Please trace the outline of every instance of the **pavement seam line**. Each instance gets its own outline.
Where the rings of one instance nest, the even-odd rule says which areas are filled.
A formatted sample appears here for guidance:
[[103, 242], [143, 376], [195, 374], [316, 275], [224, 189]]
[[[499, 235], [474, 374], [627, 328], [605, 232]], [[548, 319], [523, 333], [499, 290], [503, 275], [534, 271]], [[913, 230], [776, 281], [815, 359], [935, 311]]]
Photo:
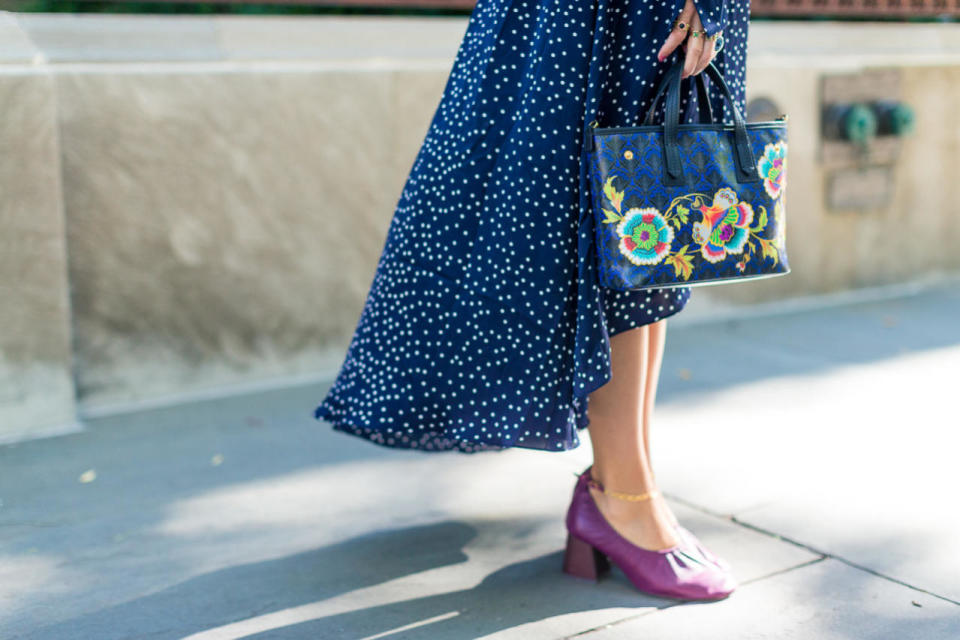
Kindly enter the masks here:
[[764, 580], [799, 569], [819, 563], [827, 559], [829, 557], [825, 554], [820, 554], [819, 557], [814, 558], [797, 564], [773, 571], [769, 573], [746, 580], [743, 581], [739, 584], [744, 585]]
[[853, 568], [861, 570], [873, 575], [956, 605], [960, 605], [960, 601], [938, 594], [861, 565], [845, 558], [822, 550], [815, 547], [775, 532], [741, 520], [737, 516], [718, 513], [700, 505], [689, 501], [667, 492], [662, 492], [664, 496], [688, 507], [714, 517], [727, 521], [788, 543], [819, 555], [837, 560]]
[[581, 638], [589, 634], [605, 630], [629, 621], [635, 620], [655, 613], [659, 611], [675, 607], [686, 603], [683, 602], [669, 602], [661, 606], [656, 606], [635, 615], [605, 623], [570, 635], [563, 636], [558, 640], [567, 640], [575, 638]]
[[739, 525], [776, 538], [843, 563], [851, 567], [871, 574], [875, 576], [911, 589], [959, 606], [960, 602], [888, 575], [840, 556], [816, 548], [788, 537], [740, 520], [735, 516], [731, 516], [730, 520]]
[[[608, 629], [621, 624], [654, 614], [658, 612], [679, 606], [690, 604], [695, 604], [695, 602], [685, 601], [668, 602], [665, 606], [654, 607], [641, 613], [606, 623], [602, 625], [581, 631], [568, 636], [564, 636], [559, 640], [568, 640], [572, 638], [581, 638], [589, 634]], [[785, 573], [821, 562], [826, 559], [826, 556], [822, 556], [794, 565], [777, 570], [770, 573], [747, 580], [740, 583], [741, 586], [758, 582]]]

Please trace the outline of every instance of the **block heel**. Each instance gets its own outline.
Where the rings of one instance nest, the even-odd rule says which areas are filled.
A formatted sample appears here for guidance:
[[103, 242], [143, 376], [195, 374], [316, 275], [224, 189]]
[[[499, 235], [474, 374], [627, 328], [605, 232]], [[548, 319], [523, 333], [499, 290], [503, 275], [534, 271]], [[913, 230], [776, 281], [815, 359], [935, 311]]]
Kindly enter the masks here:
[[601, 576], [610, 570], [610, 563], [605, 554], [588, 543], [568, 532], [566, 549], [563, 564], [563, 571], [574, 576], [595, 581], [599, 580]]
[[567, 544], [563, 562], [563, 572], [574, 576], [596, 581], [615, 564], [639, 591], [656, 596], [684, 600], [715, 600], [727, 597], [737, 586], [737, 582], [730, 571], [710, 559], [694, 544], [692, 535], [682, 534], [677, 545], [666, 549], [654, 550], [637, 546], [619, 534], [603, 516], [587, 487], [595, 485], [604, 493], [627, 499], [648, 499], [655, 494], [653, 489], [643, 494], [625, 494], [608, 490], [591, 478], [590, 467], [579, 476], [566, 517]]

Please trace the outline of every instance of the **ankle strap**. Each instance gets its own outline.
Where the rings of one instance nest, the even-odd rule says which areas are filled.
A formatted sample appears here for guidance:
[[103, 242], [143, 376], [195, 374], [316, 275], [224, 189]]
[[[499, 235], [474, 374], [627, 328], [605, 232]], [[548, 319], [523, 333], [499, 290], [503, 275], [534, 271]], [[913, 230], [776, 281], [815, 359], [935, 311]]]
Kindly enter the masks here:
[[658, 494], [660, 489], [655, 488], [640, 494], [634, 494], [618, 492], [605, 489], [601, 483], [593, 478], [592, 475], [588, 477], [587, 485], [603, 493], [612, 497], [630, 501], [640, 501], [648, 499]]

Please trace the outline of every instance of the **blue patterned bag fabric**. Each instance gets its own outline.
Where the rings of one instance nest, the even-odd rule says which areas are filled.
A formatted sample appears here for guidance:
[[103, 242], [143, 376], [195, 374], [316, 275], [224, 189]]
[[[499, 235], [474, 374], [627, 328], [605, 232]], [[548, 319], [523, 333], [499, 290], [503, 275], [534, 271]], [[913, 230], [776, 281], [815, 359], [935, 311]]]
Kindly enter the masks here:
[[664, 125], [651, 125], [656, 99], [642, 127], [593, 128], [589, 168], [596, 241], [599, 283], [617, 291], [726, 283], [790, 273], [785, 242], [786, 225], [784, 200], [787, 162], [787, 116], [770, 122], [745, 123], [722, 77], [712, 62], [706, 69], [709, 78], [720, 86], [733, 109], [735, 123], [678, 123], [681, 59], [665, 76], [657, 96], [666, 95], [666, 115]]

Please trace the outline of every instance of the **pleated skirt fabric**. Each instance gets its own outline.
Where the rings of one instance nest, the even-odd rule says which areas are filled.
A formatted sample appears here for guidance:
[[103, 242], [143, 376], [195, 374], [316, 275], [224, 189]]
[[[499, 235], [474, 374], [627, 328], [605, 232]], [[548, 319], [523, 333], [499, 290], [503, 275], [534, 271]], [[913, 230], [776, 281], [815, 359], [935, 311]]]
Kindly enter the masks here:
[[[472, 12], [439, 103], [401, 193], [365, 303], [338, 374], [313, 416], [338, 430], [386, 447], [470, 453], [519, 447], [549, 451], [565, 451], [580, 446], [579, 430], [588, 426], [588, 394], [610, 380], [610, 337], [681, 312], [690, 297], [689, 287], [652, 291], [617, 291], [598, 286], [583, 137], [592, 119], [604, 127], [639, 124], [670, 61], [658, 62], [656, 54], [684, 3], [629, 0], [479, 0]], [[715, 60], [744, 111], [744, 68], [749, 4], [731, 3], [723, 50]], [[714, 111], [730, 121], [718, 89], [709, 88]], [[684, 98], [684, 111], [695, 108]]]

